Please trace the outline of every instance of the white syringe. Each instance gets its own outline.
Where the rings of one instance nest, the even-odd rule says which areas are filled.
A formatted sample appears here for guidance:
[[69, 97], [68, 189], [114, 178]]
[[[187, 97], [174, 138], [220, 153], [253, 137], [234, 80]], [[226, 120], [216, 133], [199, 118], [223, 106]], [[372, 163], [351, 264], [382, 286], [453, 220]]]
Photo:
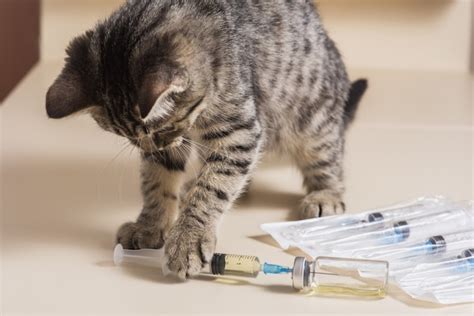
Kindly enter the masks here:
[[[388, 228], [378, 231], [364, 233], [319, 243], [319, 247], [331, 248], [335, 251], [344, 251], [358, 247], [362, 244], [366, 247], [371, 247], [381, 245], [397, 244], [407, 240], [409, 237], [413, 240], [423, 239], [424, 236], [430, 236], [449, 233], [463, 229], [470, 229], [472, 226], [472, 217], [467, 209], [458, 209], [430, 216], [424, 216], [408, 221], [404, 220], [397, 222]], [[443, 225], [438, 225], [443, 222]]]
[[[401, 284], [407, 285], [414, 284], [419, 284], [427, 281], [425, 280], [430, 280], [431, 284], [438, 282], [437, 280], [441, 280], [450, 279], [454, 280], [460, 278], [472, 276], [472, 272], [474, 272], [474, 248], [470, 249], [466, 249], [461, 251], [457, 251], [457, 254], [448, 253], [442, 259], [437, 262], [426, 262], [418, 264], [414, 269], [408, 269], [412, 271], [401, 279]], [[408, 270], [407, 265], [399, 265], [392, 271], [396, 276]], [[433, 276], [437, 276], [434, 279]]]
[[[216, 253], [213, 257], [210, 264], [202, 270], [201, 274], [222, 275], [227, 275], [256, 278], [261, 271], [265, 274], [288, 274], [292, 272], [292, 269], [279, 265], [271, 264], [267, 263], [261, 264], [259, 258], [254, 256], [223, 254]], [[163, 250], [127, 250], [123, 248], [121, 244], [115, 246], [113, 258], [116, 265], [121, 265], [124, 263], [131, 263], [145, 265], [159, 268], [163, 271], [167, 271], [165, 264], [165, 255]]]
[[403, 218], [407, 219], [416, 217], [428, 212], [429, 215], [443, 212], [452, 209], [453, 205], [441, 197], [426, 197], [407, 203], [367, 212], [359, 215], [343, 216], [337, 216], [319, 219], [314, 219], [298, 222], [297, 226], [292, 227], [292, 224], [286, 224], [286, 229], [282, 233], [284, 237], [298, 242], [305, 241], [309, 241], [314, 242], [323, 238], [329, 234], [334, 234], [338, 236], [349, 235], [355, 232], [371, 231], [379, 229], [386, 223], [398, 218]]
[[351, 252], [351, 256], [360, 257], [378, 259], [389, 259], [387, 260], [406, 258], [418, 256], [431, 255], [443, 253], [450, 249], [465, 249], [474, 247], [474, 231], [466, 231], [464, 232], [432, 236], [422, 241], [398, 247], [394, 247], [391, 245], [387, 245], [372, 247], [368, 247]]

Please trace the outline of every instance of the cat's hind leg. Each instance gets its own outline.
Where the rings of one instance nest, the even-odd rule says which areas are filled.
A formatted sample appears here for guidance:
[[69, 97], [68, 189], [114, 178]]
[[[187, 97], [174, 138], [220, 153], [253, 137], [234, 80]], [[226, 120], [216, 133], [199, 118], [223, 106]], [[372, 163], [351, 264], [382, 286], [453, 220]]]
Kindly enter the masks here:
[[305, 219], [338, 214], [342, 214], [345, 210], [345, 206], [342, 196], [344, 192], [343, 173], [343, 164], [344, 136], [339, 127], [335, 125], [329, 128], [315, 136], [303, 137], [300, 142], [299, 150], [293, 155], [302, 173], [307, 194], [303, 200], [301, 205], [300, 218]]

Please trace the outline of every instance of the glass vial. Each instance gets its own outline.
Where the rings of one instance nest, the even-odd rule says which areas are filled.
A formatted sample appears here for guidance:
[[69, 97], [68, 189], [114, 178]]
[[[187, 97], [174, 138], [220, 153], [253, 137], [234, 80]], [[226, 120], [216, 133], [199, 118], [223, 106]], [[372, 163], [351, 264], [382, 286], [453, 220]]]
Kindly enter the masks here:
[[389, 268], [388, 261], [351, 259], [327, 257], [318, 257], [314, 262], [308, 261], [303, 257], [296, 257], [294, 264], [292, 277], [293, 281], [293, 287], [298, 290], [304, 290], [319, 295], [354, 296], [370, 298], [381, 298], [385, 296], [388, 284]]

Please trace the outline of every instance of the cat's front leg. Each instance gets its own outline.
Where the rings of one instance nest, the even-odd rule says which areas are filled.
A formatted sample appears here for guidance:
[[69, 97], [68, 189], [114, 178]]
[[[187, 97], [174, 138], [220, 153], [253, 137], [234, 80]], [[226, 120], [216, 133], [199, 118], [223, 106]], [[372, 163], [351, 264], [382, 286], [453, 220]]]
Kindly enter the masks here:
[[141, 180], [142, 180], [141, 188], [144, 202], [143, 208], [136, 222], [131, 222], [123, 224], [117, 234], [117, 242], [122, 244], [127, 249], [157, 249], [162, 248], [169, 232], [177, 217], [179, 200], [179, 193], [185, 169], [187, 157], [187, 153], [179, 148], [174, 148], [166, 151], [162, 151], [151, 154], [147, 153], [142, 154]]
[[256, 164], [260, 143], [258, 134], [253, 134], [252, 138], [243, 137], [240, 143], [224, 146], [206, 156], [206, 161], [196, 182], [189, 192], [178, 221], [172, 229], [165, 245], [165, 251], [168, 259], [167, 264], [168, 268], [182, 279], [198, 274], [211, 259], [215, 249], [217, 225], [223, 214], [229, 209], [244, 187], [248, 180], [249, 174]]

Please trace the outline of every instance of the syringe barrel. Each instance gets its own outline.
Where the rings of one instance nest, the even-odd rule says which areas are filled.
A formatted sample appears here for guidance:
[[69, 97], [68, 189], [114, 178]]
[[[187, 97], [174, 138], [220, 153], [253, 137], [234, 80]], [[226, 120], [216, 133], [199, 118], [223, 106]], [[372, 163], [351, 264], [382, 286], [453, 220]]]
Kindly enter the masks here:
[[319, 243], [318, 247], [329, 249], [340, 256], [350, 256], [362, 244], [364, 248], [368, 249], [380, 246], [386, 246], [396, 244], [400, 244], [410, 238], [410, 240], [426, 240], [427, 236], [446, 235], [453, 232], [472, 227], [473, 223], [472, 215], [469, 214], [469, 210], [462, 208], [458, 208], [442, 213], [438, 213], [431, 216], [425, 216], [396, 222], [390, 227], [384, 229], [335, 239], [322, 242]]
[[392, 206], [369, 213], [367, 217], [366, 221], [371, 222], [388, 221], [393, 220], [397, 218], [410, 217], [415, 217], [420, 215], [428, 211], [433, 214], [442, 211], [448, 207], [446, 203], [445, 198], [439, 197], [425, 197], [414, 200], [408, 203]]
[[469, 248], [471, 249], [464, 250], [459, 257], [460, 259], [464, 259], [465, 261], [464, 268], [466, 273], [467, 272], [474, 271], [474, 248]]
[[466, 232], [456, 233], [451, 234], [439, 235], [433, 236], [427, 239], [423, 246], [423, 247], [416, 246], [412, 248], [422, 249], [424, 253], [431, 255], [438, 254], [446, 252], [448, 248], [455, 247], [457, 248], [465, 246], [469, 247], [474, 241], [474, 231], [470, 231]]
[[[248, 277], [257, 277], [262, 267], [258, 258], [259, 257], [241, 255], [221, 254], [217, 253], [213, 257], [210, 265], [202, 270], [202, 274], [222, 275]], [[115, 248], [114, 253], [114, 262], [116, 265], [120, 265], [124, 263], [131, 263], [155, 267], [159, 267], [166, 271], [165, 262], [165, 254], [163, 250], [126, 250], [119, 243]]]
[[469, 241], [474, 242], [474, 231], [469, 231], [465, 232], [449, 234], [433, 236], [432, 238], [436, 240], [437, 239], [443, 239], [445, 244], [452, 244], [452, 243], [464, 241], [469, 242]]
[[474, 246], [474, 231], [466, 231], [466, 232], [438, 235], [429, 237], [423, 241], [408, 245], [402, 245], [398, 246], [390, 245], [375, 246], [363, 248], [352, 252], [352, 255], [356, 257], [360, 256], [370, 258], [389, 258], [393, 259], [398, 258], [406, 258], [415, 256], [440, 254], [445, 252], [449, 249], [465, 249]]
[[257, 277], [261, 270], [261, 265], [258, 257], [254, 256], [233, 255], [229, 254], [218, 254], [220, 253], [214, 255], [211, 261], [210, 270], [211, 274], [216, 275], [227, 275], [247, 277]]
[[409, 261], [397, 263], [393, 270], [391, 267], [391, 273], [397, 277], [402, 276], [402, 283], [418, 281], [433, 278], [443, 280], [443, 278], [451, 278], [464, 277], [466, 273], [470, 273], [474, 272], [474, 247], [460, 251], [456, 250], [447, 252], [443, 257], [441, 261], [431, 262], [424, 262], [420, 263], [413, 268]]
[[395, 243], [403, 241], [409, 238], [416, 239], [431, 235], [435, 236], [444, 234], [468, 227], [472, 224], [472, 219], [464, 209], [455, 210], [439, 214], [429, 217], [423, 217], [407, 221], [402, 221], [395, 223], [391, 232], [389, 231], [388, 237], [394, 237], [392, 238], [387, 238], [387, 243]]

